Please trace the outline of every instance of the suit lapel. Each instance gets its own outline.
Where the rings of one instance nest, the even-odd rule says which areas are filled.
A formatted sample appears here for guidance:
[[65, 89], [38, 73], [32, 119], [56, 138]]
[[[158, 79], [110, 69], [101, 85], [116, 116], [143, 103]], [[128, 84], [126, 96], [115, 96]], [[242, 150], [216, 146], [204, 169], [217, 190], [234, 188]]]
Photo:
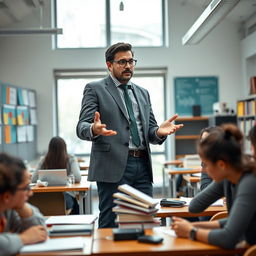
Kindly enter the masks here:
[[128, 122], [129, 120], [129, 116], [128, 118], [127, 113], [123, 102], [116, 86], [110, 77], [108, 77], [106, 81], [106, 88], [107, 90], [111, 95], [114, 99], [121, 111], [127, 120]]

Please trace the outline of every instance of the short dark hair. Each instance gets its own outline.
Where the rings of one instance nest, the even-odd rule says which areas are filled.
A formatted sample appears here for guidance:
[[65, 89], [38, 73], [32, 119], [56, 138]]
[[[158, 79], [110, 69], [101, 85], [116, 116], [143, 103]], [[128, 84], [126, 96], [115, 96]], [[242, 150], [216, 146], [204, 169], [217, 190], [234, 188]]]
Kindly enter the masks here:
[[0, 194], [1, 194], [8, 191], [8, 192], [15, 193], [19, 185], [23, 182], [23, 178], [26, 167], [24, 163], [21, 159], [14, 157], [11, 156], [5, 153], [0, 153]]
[[128, 43], [120, 42], [117, 43], [112, 45], [106, 50], [105, 55], [106, 62], [112, 62], [114, 60], [115, 56], [116, 53], [124, 51], [131, 51], [133, 57], [134, 55], [134, 54], [132, 50], [132, 45]]

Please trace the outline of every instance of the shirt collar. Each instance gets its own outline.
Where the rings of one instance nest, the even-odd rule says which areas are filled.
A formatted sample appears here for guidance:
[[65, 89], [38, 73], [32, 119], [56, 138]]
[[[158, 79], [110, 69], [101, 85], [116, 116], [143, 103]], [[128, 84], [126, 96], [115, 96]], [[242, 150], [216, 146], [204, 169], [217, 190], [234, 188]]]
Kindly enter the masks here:
[[[119, 81], [110, 73], [110, 77], [111, 77], [113, 81], [116, 86], [117, 87], [121, 85], [123, 83], [119, 83], [121, 82]], [[132, 84], [130, 80], [125, 84], [130, 85], [132, 86]]]

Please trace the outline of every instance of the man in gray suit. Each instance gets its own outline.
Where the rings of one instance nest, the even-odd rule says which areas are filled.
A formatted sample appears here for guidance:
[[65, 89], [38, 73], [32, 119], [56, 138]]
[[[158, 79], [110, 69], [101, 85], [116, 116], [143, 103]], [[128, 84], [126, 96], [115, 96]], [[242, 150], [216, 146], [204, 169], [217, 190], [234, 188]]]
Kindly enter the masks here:
[[113, 199], [112, 195], [117, 191], [117, 186], [121, 184], [128, 184], [145, 193], [152, 196], [153, 192], [152, 186], [153, 178], [149, 143], [156, 144], [162, 144], [165, 140], [167, 136], [173, 133], [182, 127], [182, 125], [175, 125], [171, 122], [176, 119], [178, 115], [175, 115], [158, 126], [151, 108], [151, 104], [148, 91], [129, 81], [132, 77], [136, 61], [130, 44], [124, 43], [118, 43], [109, 47], [105, 54], [106, 60], [106, 64], [110, 73], [107, 77], [99, 81], [90, 83], [85, 86], [80, 115], [77, 127], [77, 134], [80, 139], [92, 141], [92, 145], [88, 181], [97, 181], [100, 214], [99, 219], [99, 228], [110, 227], [115, 227], [115, 215], [112, 211], [113, 203]]

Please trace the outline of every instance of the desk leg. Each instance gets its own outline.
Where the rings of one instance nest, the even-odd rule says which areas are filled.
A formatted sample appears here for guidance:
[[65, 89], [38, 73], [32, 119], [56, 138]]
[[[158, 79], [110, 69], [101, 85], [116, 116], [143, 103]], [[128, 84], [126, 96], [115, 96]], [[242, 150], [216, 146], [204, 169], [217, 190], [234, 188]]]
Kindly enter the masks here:
[[175, 198], [176, 196], [176, 175], [170, 175], [169, 178], [169, 187], [168, 187], [169, 189], [168, 196], [172, 197], [170, 198]]
[[166, 181], [165, 183], [166, 178], [165, 180], [166, 176], [165, 178], [165, 167], [163, 167], [162, 170], [163, 185], [162, 188], [162, 197], [165, 198], [166, 192], [165, 194], [166, 187], [166, 183], [165, 185]]
[[85, 208], [84, 211], [85, 209], [85, 214], [92, 214], [92, 195], [91, 190], [90, 188], [87, 192], [87, 194], [85, 198], [84, 199], [85, 205], [84, 203]]
[[86, 192], [82, 191], [79, 191], [79, 214], [85, 214], [84, 209], [84, 197], [86, 196]]

